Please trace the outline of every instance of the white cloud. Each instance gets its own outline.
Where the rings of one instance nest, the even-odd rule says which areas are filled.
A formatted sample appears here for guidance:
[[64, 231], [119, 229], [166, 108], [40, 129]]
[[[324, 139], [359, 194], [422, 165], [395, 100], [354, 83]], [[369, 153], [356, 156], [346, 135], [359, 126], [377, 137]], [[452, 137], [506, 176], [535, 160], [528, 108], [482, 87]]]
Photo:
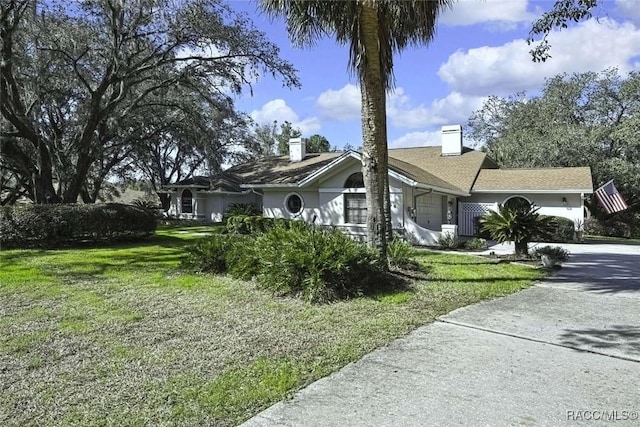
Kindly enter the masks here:
[[302, 120], [292, 108], [287, 105], [285, 100], [281, 99], [275, 99], [268, 102], [259, 110], [253, 110], [250, 114], [254, 121], [260, 124], [269, 124], [276, 120], [280, 123], [287, 121], [292, 123], [293, 127], [298, 127], [304, 136], [308, 136], [319, 131], [321, 127], [321, 121], [316, 117], [309, 117]]
[[509, 30], [515, 28], [518, 23], [525, 22], [531, 23], [537, 16], [527, 11], [528, 0], [462, 0], [453, 4], [452, 8], [447, 10], [440, 15], [439, 22], [448, 26], [467, 26], [482, 23], [491, 23], [493, 28], [500, 30]]
[[389, 144], [389, 148], [413, 147], [422, 146], [437, 146], [441, 145], [441, 135], [440, 131], [426, 131], [424, 132], [414, 132], [408, 133], [399, 138], [392, 140]]
[[451, 124], [461, 124], [467, 121], [470, 114], [481, 106], [485, 98], [474, 96], [465, 96], [457, 92], [451, 92], [444, 98], [434, 100], [429, 107], [423, 105], [413, 106], [411, 104], [409, 96], [405, 94], [403, 88], [399, 88], [388, 98], [387, 113], [388, 117], [393, 127], [410, 129], [417, 128], [423, 128], [429, 126]]
[[[428, 107], [422, 104], [414, 105], [411, 98], [402, 87], [398, 87], [387, 97], [387, 116], [390, 125], [397, 128], [410, 129], [416, 129], [436, 125], [464, 123], [472, 112], [482, 105], [484, 97], [470, 96], [465, 96], [457, 92], [451, 93], [444, 98], [435, 100]], [[330, 89], [322, 93], [318, 98], [316, 105], [323, 117], [340, 121], [355, 120], [360, 120], [360, 91], [358, 87], [352, 84], [348, 84], [338, 90]]]
[[564, 31], [551, 33], [550, 40], [552, 57], [544, 63], [532, 63], [529, 52], [530, 48], [523, 39], [519, 39], [498, 47], [483, 47], [456, 52], [450, 56], [447, 62], [440, 67], [438, 74], [453, 90], [466, 95], [484, 96], [490, 94], [503, 95], [522, 90], [537, 88], [543, 84], [545, 78], [566, 72], [599, 71], [609, 67], [618, 67], [622, 73], [629, 70], [634, 66], [629, 62], [640, 53], [640, 30], [629, 23], [620, 24], [610, 19], [588, 20]]
[[616, 0], [616, 8], [619, 13], [623, 16], [629, 19], [638, 25], [640, 22], [640, 8], [638, 4], [638, 0]]
[[361, 110], [361, 97], [360, 90], [356, 85], [348, 84], [338, 90], [330, 89], [322, 93], [317, 97], [316, 106], [322, 116], [336, 120], [342, 121], [346, 121], [360, 118]]

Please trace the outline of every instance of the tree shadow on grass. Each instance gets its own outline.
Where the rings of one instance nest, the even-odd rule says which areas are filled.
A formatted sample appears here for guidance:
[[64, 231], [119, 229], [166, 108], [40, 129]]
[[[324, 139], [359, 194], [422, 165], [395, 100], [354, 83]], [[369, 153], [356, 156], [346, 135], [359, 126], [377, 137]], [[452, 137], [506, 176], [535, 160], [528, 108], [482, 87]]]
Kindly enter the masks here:
[[99, 244], [91, 244], [52, 249], [34, 249], [0, 252], [0, 266], [15, 268], [21, 268], [29, 265], [31, 260], [36, 260], [35, 265], [47, 275], [62, 278], [70, 282], [96, 280], [111, 272], [116, 273], [120, 271], [136, 271], [142, 274], [151, 271], [159, 271], [176, 268], [185, 255], [184, 248], [197, 240], [186, 240], [170, 236], [154, 236], [146, 240], [136, 242], [114, 243], [105, 245]]
[[429, 268], [421, 265], [419, 266], [409, 266], [405, 268], [392, 268], [390, 271], [383, 273], [377, 286], [365, 293], [365, 297], [370, 297], [375, 299], [396, 294], [407, 292], [412, 292], [416, 290], [416, 283], [419, 281], [428, 280], [428, 276]]
[[629, 325], [613, 325], [606, 329], [597, 329], [593, 328], [581, 329], [567, 329], [560, 337], [563, 344], [573, 347], [580, 348], [589, 348], [599, 350], [616, 350], [628, 355], [635, 357], [640, 356], [640, 327]]

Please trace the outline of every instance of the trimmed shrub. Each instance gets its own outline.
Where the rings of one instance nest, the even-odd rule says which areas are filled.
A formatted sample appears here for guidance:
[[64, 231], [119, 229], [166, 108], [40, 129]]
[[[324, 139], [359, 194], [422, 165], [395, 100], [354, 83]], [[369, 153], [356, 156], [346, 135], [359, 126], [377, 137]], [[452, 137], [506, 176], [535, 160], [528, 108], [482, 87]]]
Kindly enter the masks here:
[[416, 255], [416, 251], [411, 244], [398, 239], [394, 239], [387, 245], [387, 254], [390, 266], [399, 268], [416, 267], [416, 262], [412, 259]]
[[134, 206], [114, 203], [92, 204], [78, 205], [74, 204], [3, 206], [0, 210], [0, 246], [16, 248], [45, 247], [49, 248], [81, 243], [132, 241], [147, 237], [153, 234], [158, 224], [153, 213], [145, 209]]
[[532, 251], [531, 256], [536, 259], [541, 259], [542, 255], [548, 256], [552, 261], [557, 262], [566, 262], [569, 258], [569, 252], [563, 248], [559, 246], [544, 246], [542, 247], [537, 247]]
[[481, 238], [472, 238], [464, 243], [464, 247], [469, 250], [475, 251], [478, 250], [484, 250], [488, 248], [487, 242], [485, 239]]
[[444, 249], [457, 249], [462, 247], [462, 242], [457, 235], [450, 233], [444, 233], [439, 236], [437, 243], [439, 248]]
[[576, 226], [574, 221], [564, 217], [552, 216], [545, 216], [541, 215], [542, 218], [549, 218], [552, 227], [551, 234], [547, 236], [537, 236], [533, 239], [542, 242], [560, 242], [567, 243], [575, 240], [575, 230]]

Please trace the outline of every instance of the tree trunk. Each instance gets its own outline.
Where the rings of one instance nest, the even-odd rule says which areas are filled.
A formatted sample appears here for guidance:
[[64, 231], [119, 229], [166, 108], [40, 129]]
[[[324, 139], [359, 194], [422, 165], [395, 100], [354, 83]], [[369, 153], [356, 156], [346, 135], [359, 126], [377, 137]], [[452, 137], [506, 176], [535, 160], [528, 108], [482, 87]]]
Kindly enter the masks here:
[[38, 140], [38, 170], [34, 175], [34, 182], [35, 202], [38, 204], [48, 204], [59, 203], [60, 201], [53, 185], [53, 178], [51, 157], [46, 145], [42, 140]]
[[527, 256], [528, 254], [528, 242], [524, 241], [525, 242], [519, 241], [521, 242], [515, 242], [515, 254], [517, 257], [520, 256]]
[[361, 96], [362, 104], [363, 161], [363, 174], [367, 204], [367, 241], [369, 246], [378, 249], [382, 258], [386, 260], [387, 244], [387, 215], [385, 215], [385, 192], [388, 198], [388, 191], [383, 190], [388, 181], [386, 159], [386, 118], [385, 89], [380, 60], [380, 52], [378, 36], [378, 30], [379, 22], [375, 5], [361, 4], [361, 42], [363, 46], [365, 65], [360, 75]]

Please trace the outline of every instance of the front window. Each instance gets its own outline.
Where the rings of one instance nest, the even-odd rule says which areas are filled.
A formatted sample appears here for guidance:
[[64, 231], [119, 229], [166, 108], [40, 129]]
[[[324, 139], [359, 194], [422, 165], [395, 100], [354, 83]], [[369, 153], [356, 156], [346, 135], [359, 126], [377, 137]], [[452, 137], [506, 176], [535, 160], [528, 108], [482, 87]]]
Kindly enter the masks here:
[[345, 223], [358, 224], [363, 224], [367, 222], [367, 217], [366, 194], [360, 193], [350, 193], [344, 195], [345, 217]]
[[181, 205], [181, 212], [184, 213], [193, 213], [192, 194], [193, 193], [189, 190], [187, 189], [182, 192]]

